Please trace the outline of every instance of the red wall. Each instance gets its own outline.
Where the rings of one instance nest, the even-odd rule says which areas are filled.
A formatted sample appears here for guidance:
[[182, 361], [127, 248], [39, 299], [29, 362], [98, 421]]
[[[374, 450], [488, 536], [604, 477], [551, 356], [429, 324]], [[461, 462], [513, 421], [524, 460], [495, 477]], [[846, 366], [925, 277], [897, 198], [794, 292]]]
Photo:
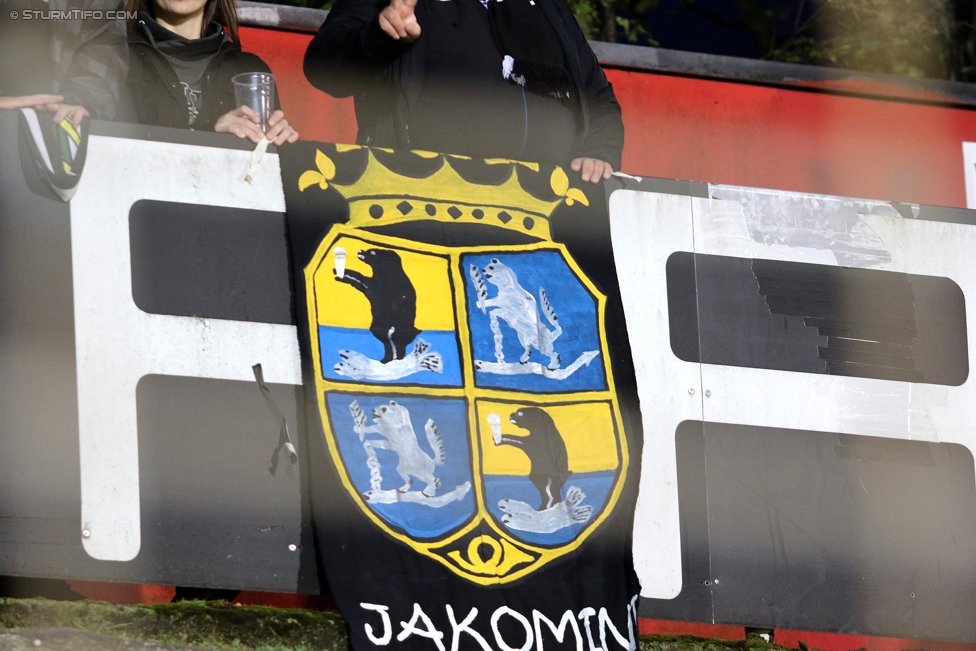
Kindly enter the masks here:
[[271, 68], [276, 77], [282, 108], [289, 123], [297, 129], [303, 139], [325, 142], [351, 143], [355, 141], [357, 127], [351, 99], [337, 100], [311, 86], [304, 77], [302, 62], [305, 50], [312, 37], [308, 34], [274, 30], [242, 27], [239, 32], [243, 48], [260, 56]]
[[614, 70], [608, 71], [622, 106], [627, 130], [623, 169], [631, 173], [798, 191], [966, 207], [961, 141], [976, 138], [976, 111], [960, 110], [717, 81]]
[[[961, 142], [976, 139], [976, 111], [745, 84], [614, 69], [606, 69], [622, 107], [626, 131], [623, 170], [632, 174], [920, 203], [966, 207]], [[244, 48], [264, 58], [278, 77], [283, 107], [290, 122], [308, 139], [332, 142], [352, 142], [356, 132], [351, 100], [336, 100], [310, 87], [301, 71], [301, 60], [311, 35], [246, 27], [240, 31]]]

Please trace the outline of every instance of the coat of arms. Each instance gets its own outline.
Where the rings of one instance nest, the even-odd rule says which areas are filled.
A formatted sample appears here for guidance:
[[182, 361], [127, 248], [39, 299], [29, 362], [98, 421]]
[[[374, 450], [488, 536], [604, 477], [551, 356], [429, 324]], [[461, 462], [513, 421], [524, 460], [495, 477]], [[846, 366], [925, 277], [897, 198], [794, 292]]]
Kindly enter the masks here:
[[[605, 300], [561, 246], [550, 239], [548, 217], [561, 202], [587, 201], [561, 169], [503, 160], [483, 162], [423, 152], [411, 154], [421, 172], [398, 173], [392, 153], [355, 146], [339, 146], [316, 155], [316, 168], [301, 175], [299, 189], [335, 187], [350, 203], [350, 223], [331, 227], [305, 271], [306, 295], [320, 414], [329, 449], [349, 495], [381, 530], [471, 581], [484, 585], [511, 582], [572, 551], [609, 516], [621, 494], [628, 456], [608, 358], [603, 313]], [[511, 237], [452, 245], [406, 234], [402, 226], [413, 223], [488, 225]]]

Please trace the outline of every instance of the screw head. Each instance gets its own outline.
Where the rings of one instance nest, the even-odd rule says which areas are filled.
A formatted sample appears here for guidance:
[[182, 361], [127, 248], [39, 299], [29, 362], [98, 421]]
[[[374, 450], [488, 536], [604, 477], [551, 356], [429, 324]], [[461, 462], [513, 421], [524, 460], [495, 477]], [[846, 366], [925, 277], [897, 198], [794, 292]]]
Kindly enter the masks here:
[[82, 537], [85, 539], [89, 539], [91, 536], [91, 531], [87, 528], [82, 530]]
[[706, 397], [710, 397], [711, 395], [711, 391], [706, 389], [705, 394]]
[[297, 545], [295, 544], [289, 544], [288, 549], [293, 552], [296, 551], [297, 551]]
[[696, 390], [692, 387], [688, 389], [688, 393], [691, 395], [694, 395], [695, 391]]

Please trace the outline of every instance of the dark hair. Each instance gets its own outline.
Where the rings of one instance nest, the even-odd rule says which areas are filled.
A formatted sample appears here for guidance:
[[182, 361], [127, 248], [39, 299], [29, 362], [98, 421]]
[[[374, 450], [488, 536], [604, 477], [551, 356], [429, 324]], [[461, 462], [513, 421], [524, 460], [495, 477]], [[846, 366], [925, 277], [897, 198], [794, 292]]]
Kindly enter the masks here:
[[[204, 11], [203, 26], [204, 31], [210, 23], [215, 21], [227, 30], [235, 43], [239, 43], [238, 24], [239, 26], [235, 0], [207, 0]], [[125, 0], [125, 8], [128, 13], [145, 11], [155, 18], [154, 0]], [[130, 21], [129, 27], [132, 28], [134, 21]]]

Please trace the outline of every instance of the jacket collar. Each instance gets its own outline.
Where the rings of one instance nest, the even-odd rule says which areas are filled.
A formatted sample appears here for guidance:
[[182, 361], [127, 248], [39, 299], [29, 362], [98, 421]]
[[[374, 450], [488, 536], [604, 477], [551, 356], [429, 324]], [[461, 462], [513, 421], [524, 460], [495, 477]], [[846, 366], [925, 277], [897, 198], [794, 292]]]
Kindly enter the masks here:
[[178, 48], [183, 56], [205, 55], [225, 52], [229, 50], [238, 48], [219, 24], [213, 21], [206, 29], [206, 35], [199, 39], [191, 40], [174, 33], [158, 24], [154, 18], [146, 12], [140, 12], [136, 27], [132, 30], [129, 41], [133, 44], [146, 44], [156, 51], [165, 52]]

